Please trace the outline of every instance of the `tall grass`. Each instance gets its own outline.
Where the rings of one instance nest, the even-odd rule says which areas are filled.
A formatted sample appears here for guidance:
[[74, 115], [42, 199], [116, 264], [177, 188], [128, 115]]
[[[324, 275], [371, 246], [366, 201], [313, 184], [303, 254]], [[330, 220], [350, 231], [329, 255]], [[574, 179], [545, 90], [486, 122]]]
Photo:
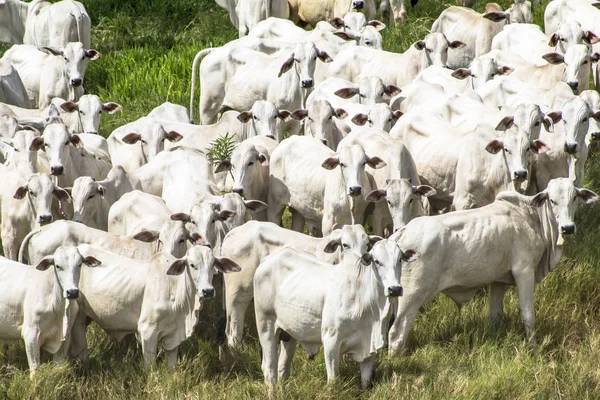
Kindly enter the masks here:
[[[560, 398], [575, 399], [600, 398], [600, 334], [598, 330], [600, 303], [599, 270], [600, 205], [583, 207], [577, 219], [578, 234], [569, 241], [562, 264], [536, 288], [536, 297], [538, 351], [531, 354], [526, 342], [514, 290], [509, 290], [505, 303], [506, 317], [498, 330], [491, 330], [487, 321], [487, 299], [484, 292], [459, 311], [447, 297], [439, 296], [427, 303], [415, 322], [408, 355], [392, 359], [383, 352], [379, 355], [377, 381], [372, 390], [360, 391], [358, 364], [344, 359], [341, 366], [342, 379], [328, 387], [322, 355], [311, 361], [299, 350], [293, 365], [292, 377], [278, 389], [279, 397], [290, 399], [398, 399], [537, 399]], [[0, 352], [0, 398], [103, 399], [243, 399], [263, 398], [267, 395], [262, 383], [257, 338], [250, 310], [245, 347], [239, 352], [220, 363], [214, 337], [219, 305], [214, 302], [207, 304], [206, 313], [196, 336], [182, 344], [177, 370], [170, 373], [162, 359], [156, 372], [149, 372], [143, 366], [140, 348], [133, 339], [117, 345], [92, 324], [88, 337], [92, 358], [88, 365], [46, 363], [33, 381], [29, 380], [24, 347], [20, 342]], [[196, 52], [203, 48], [221, 45], [237, 37], [224, 10], [219, 9], [212, 0], [87, 0], [85, 5], [93, 20], [93, 47], [102, 52], [102, 57], [90, 65], [86, 79], [86, 89], [101, 96], [104, 101], [114, 101], [123, 105], [123, 113], [103, 118], [102, 134], [106, 136], [116, 127], [140, 117], [165, 100], [188, 106], [191, 63]], [[448, 4], [434, 0], [421, 0], [414, 9], [409, 9], [408, 23], [383, 30], [385, 49], [401, 52], [425, 35], [434, 20]], [[600, 169], [598, 156], [593, 153], [588, 160], [585, 186], [600, 192]], [[541, 24], [546, 1], [535, 11], [535, 22]], [[485, 2], [477, 0], [475, 8], [481, 12]], [[501, 0], [501, 5], [508, 7], [510, 0]]]

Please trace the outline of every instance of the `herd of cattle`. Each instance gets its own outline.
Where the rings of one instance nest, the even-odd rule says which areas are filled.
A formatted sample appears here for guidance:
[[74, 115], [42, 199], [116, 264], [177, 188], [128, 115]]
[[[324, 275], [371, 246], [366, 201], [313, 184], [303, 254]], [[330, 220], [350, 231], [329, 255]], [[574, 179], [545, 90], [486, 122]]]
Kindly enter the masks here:
[[[507, 11], [490, 2], [483, 15], [465, 7], [449, 6], [434, 23], [429, 34], [401, 54], [383, 51], [380, 31], [386, 24], [370, 19], [375, 9], [373, 0], [221, 0], [242, 37], [223, 46], [200, 51], [194, 60], [190, 109], [167, 102], [146, 116], [114, 130], [106, 140], [98, 135], [101, 113], [116, 113], [122, 108], [83, 91], [85, 69], [101, 53], [90, 48], [90, 20], [81, 4], [70, 0], [60, 2], [0, 0], [0, 40], [14, 44], [0, 59], [1, 236], [5, 257], [0, 262], [0, 341], [24, 340], [31, 373], [39, 366], [41, 348], [61, 359], [68, 356], [89, 359], [85, 330], [91, 319], [116, 340], [135, 332], [147, 364], [154, 365], [159, 343], [171, 368], [176, 365], [178, 345], [193, 334], [205, 298], [214, 297], [213, 274], [223, 272], [227, 343], [234, 348], [241, 345], [246, 311], [253, 298], [266, 383], [287, 377], [298, 342], [313, 357], [323, 345], [328, 379], [337, 378], [342, 353], [359, 360], [362, 385], [372, 382], [377, 351], [387, 342], [391, 354], [403, 351], [416, 315], [424, 303], [442, 291], [460, 305], [472, 298], [479, 288], [490, 285], [490, 319], [493, 324], [503, 315], [503, 300], [507, 285], [516, 285], [526, 336], [534, 342], [534, 286], [553, 270], [562, 257], [564, 237], [575, 233], [574, 217], [579, 206], [600, 200], [594, 192], [581, 188], [589, 145], [600, 136], [600, 94], [590, 89], [590, 75], [598, 86], [600, 12], [590, 0], [554, 0], [545, 9], [545, 33], [532, 23], [531, 2], [518, 0]], [[230, 158], [215, 163], [206, 154], [213, 141], [230, 133], [237, 144]], [[404, 1], [384, 0], [381, 7], [395, 22], [405, 18]], [[192, 124], [197, 76], [200, 80], [199, 125]], [[291, 230], [281, 227], [285, 207], [291, 211]], [[315, 25], [310, 32], [294, 23]], [[367, 220], [375, 235], [364, 233]]]

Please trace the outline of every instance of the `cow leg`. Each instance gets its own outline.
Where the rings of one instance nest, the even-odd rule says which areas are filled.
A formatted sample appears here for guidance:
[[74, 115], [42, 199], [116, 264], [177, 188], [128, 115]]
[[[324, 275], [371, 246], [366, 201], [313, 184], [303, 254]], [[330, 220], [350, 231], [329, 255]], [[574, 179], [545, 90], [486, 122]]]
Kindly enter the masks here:
[[25, 342], [26, 352], [27, 357], [30, 370], [30, 376], [33, 377], [37, 368], [39, 367], [40, 361], [40, 352], [39, 335], [40, 333], [37, 328], [26, 328], [23, 332], [23, 337]]
[[379, 9], [381, 16], [381, 18], [384, 22], [388, 16], [389, 10], [388, 0], [383, 0], [380, 2]]
[[176, 366], [178, 353], [178, 346], [177, 346], [171, 350], [166, 350], [165, 348], [165, 353], [168, 365], [171, 370], [174, 370]]
[[158, 340], [154, 327], [147, 326], [139, 328], [139, 339], [141, 343], [144, 360], [145, 364], [153, 370], [157, 369], [156, 368], [156, 356], [157, 352]]
[[257, 311], [257, 327], [262, 353], [262, 369], [264, 376], [265, 382], [271, 390], [277, 382], [277, 361], [278, 357], [277, 348], [278, 341], [276, 335], [275, 320], [271, 319], [264, 315], [258, 315]]
[[376, 355], [374, 354], [364, 360], [360, 363], [361, 385], [363, 389], [367, 389], [371, 387], [375, 376], [375, 365]]
[[323, 338], [324, 355], [328, 382], [335, 380], [339, 375], [340, 351], [340, 345], [339, 340], [336, 335], [331, 335], [325, 334]]
[[286, 341], [280, 341], [280, 349], [278, 369], [279, 375], [279, 379], [285, 380], [290, 376], [290, 372], [293, 359], [297, 346], [297, 342], [294, 338], [290, 338]]
[[535, 318], [534, 299], [533, 299], [535, 284], [535, 278], [533, 270], [530, 267], [529, 270], [522, 268], [524, 269], [516, 272], [513, 269], [513, 274], [516, 283], [519, 300], [519, 305], [521, 313], [521, 316], [525, 326], [526, 335], [529, 340], [531, 345], [535, 347], [535, 340], [533, 336], [535, 325]]
[[292, 218], [291, 229], [297, 232], [301, 232], [301, 234], [304, 230], [305, 222], [305, 218], [297, 211], [293, 209], [291, 209]]
[[235, 288], [238, 289], [232, 293], [237, 293], [236, 298], [228, 294], [227, 301], [227, 324], [226, 329], [228, 345], [233, 348], [237, 347], [242, 341], [245, 318], [245, 314], [252, 299], [252, 293], [247, 294], [243, 292], [243, 288]]
[[490, 286], [490, 293], [489, 316], [490, 323], [493, 327], [497, 327], [499, 323], [504, 314], [503, 308], [503, 304], [505, 293], [507, 289], [507, 285], [503, 283], [492, 283]]
[[390, 354], [400, 355], [406, 348], [408, 341], [409, 334], [417, 314], [422, 305], [433, 295], [432, 291], [425, 288], [419, 288], [413, 283], [409, 285], [402, 285], [404, 288], [404, 295], [398, 299], [398, 303], [396, 311], [396, 316], [390, 329], [388, 339]]
[[282, 226], [282, 218], [285, 207], [284, 205], [278, 204], [276, 200], [272, 198], [269, 198], [268, 206], [267, 211], [268, 221], [277, 224], [278, 226]]
[[71, 343], [69, 347], [69, 353], [71, 357], [76, 357], [84, 363], [87, 363], [89, 360], [89, 352], [86, 337], [86, 332], [87, 328], [86, 317], [83, 312], [79, 312], [76, 317], [71, 332]]

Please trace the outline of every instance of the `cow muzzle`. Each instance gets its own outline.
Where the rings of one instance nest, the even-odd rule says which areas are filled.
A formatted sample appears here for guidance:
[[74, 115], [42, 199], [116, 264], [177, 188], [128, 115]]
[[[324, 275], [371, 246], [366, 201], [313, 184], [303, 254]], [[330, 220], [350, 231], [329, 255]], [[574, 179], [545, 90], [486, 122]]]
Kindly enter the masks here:
[[351, 196], [356, 196], [361, 195], [362, 191], [362, 187], [360, 186], [353, 186], [348, 189], [350, 197]]
[[206, 289], [202, 289], [202, 297], [207, 298], [211, 298], [215, 296], [215, 289], [213, 288], [204, 288]]
[[72, 86], [77, 87], [82, 85], [82, 79], [80, 78], [73, 78], [75, 79], [71, 79], [71, 81], [70, 81]]
[[232, 191], [234, 193], [236, 193], [240, 195], [241, 196], [243, 196], [244, 192], [243, 188], [239, 187], [235, 188], [233, 188]]
[[389, 296], [396, 297], [402, 296], [403, 294], [403, 287], [401, 286], [390, 286], [392, 287], [388, 287]]
[[571, 235], [575, 233], [576, 228], [574, 224], [570, 224], [572, 225], [565, 225], [561, 226], [561, 234], [564, 235]]
[[313, 80], [311, 79], [305, 79], [304, 81], [303, 79], [301, 83], [302, 87], [303, 88], [312, 88], [314, 84]]
[[73, 300], [78, 298], [79, 296], [79, 289], [68, 289], [66, 292], [66, 298], [70, 300]]
[[576, 81], [570, 81], [572, 82], [567, 82], [568, 86], [572, 89], [573, 92], [577, 92], [579, 83]]
[[515, 181], [521, 181], [527, 179], [528, 173], [526, 170], [518, 170], [520, 171], [516, 171], [513, 173]]
[[53, 218], [52, 215], [40, 215], [38, 219], [41, 226], [42, 225], [47, 224], [52, 222]]
[[361, 0], [357, 0], [353, 1], [353, 8], [359, 10], [364, 8], [365, 4], [365, 2]]
[[577, 152], [578, 144], [576, 143], [565, 143], [564, 149], [567, 154], [574, 154]]
[[56, 176], [63, 175], [64, 171], [64, 167], [62, 166], [51, 166], [50, 170], [52, 175]]

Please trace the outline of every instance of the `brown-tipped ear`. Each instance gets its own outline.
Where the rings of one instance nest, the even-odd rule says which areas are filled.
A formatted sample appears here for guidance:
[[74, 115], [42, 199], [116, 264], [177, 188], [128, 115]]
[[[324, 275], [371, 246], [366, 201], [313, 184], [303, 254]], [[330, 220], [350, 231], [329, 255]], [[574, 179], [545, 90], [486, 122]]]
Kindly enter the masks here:
[[504, 20], [508, 18], [508, 14], [503, 12], [491, 12], [483, 15], [483, 17], [494, 22], [499, 22]]
[[595, 2], [590, 5], [596, 8], [599, 9], [600, 9], [600, 2]]
[[547, 114], [545, 115], [548, 117], [552, 120], [553, 124], [555, 124], [561, 121], [562, 119], [562, 111], [554, 111]]
[[218, 214], [217, 216], [218, 220], [222, 221], [226, 221], [227, 220], [236, 214], [235, 211], [227, 210], [221, 210]]
[[321, 166], [325, 169], [330, 170], [332, 170], [336, 168], [339, 164], [339, 158], [337, 154], [335, 154], [325, 159]]
[[300, 109], [295, 111], [291, 114], [291, 117], [295, 120], [302, 120], [308, 117], [308, 110], [304, 109]]
[[225, 257], [219, 258], [215, 257], [215, 262], [214, 266], [222, 273], [226, 273], [239, 272], [241, 271], [241, 267], [231, 259]]
[[384, 85], [384, 93], [387, 95], [392, 97], [397, 95], [401, 93], [402, 91], [399, 87], [389, 84], [391, 85]]
[[196, 233], [191, 233], [188, 235], [188, 239], [192, 244], [197, 245], [202, 245], [206, 243], [205, 239], [200, 234]]
[[600, 198], [597, 194], [590, 190], [586, 189], [582, 189], [576, 188], [576, 192], [578, 197], [579, 197], [583, 200], [585, 204], [591, 204], [596, 202], [600, 200]]
[[464, 68], [460, 68], [458, 69], [457, 69], [450, 75], [455, 78], [462, 80], [472, 76], [471, 70], [469, 69]]
[[141, 140], [141, 135], [136, 133], [130, 133], [123, 137], [121, 141], [124, 143], [128, 144], [132, 144], [136, 143]]
[[334, 18], [329, 21], [329, 22], [334, 28], [339, 29], [344, 28], [344, 23], [342, 19], [343, 18], [337, 17]]
[[539, 207], [544, 204], [544, 202], [548, 199], [548, 195], [546, 191], [543, 191], [539, 193], [532, 197], [531, 201], [531, 205], [535, 207]]
[[324, 63], [329, 63], [333, 62], [333, 60], [325, 51], [321, 51], [317, 49], [317, 57]]
[[90, 50], [86, 50], [86, 55], [90, 60], [91, 61], [97, 60], [100, 56], [100, 52], [97, 52], [99, 51], [92, 49], [88, 49]]
[[77, 103], [71, 101], [67, 101], [60, 105], [60, 107], [63, 111], [68, 112], [70, 113], [78, 110], [78, 106]]
[[258, 159], [259, 163], [263, 166], [269, 166], [269, 161], [268, 157], [264, 154], [263, 155], [262, 153], [258, 155]]
[[378, 169], [385, 167], [387, 164], [380, 158], [376, 156], [374, 157], [368, 157], [367, 155], [367, 163], [371, 168]]
[[368, 120], [368, 116], [366, 114], [360, 113], [361, 114], [356, 114], [351, 120], [355, 125], [362, 126], [366, 124]]
[[508, 75], [514, 72], [514, 68], [513, 68], [509, 66], [503, 66], [498, 68], [498, 75]]
[[71, 202], [71, 197], [68, 192], [63, 189], [59, 187], [55, 187], [53, 191], [53, 196], [58, 200], [62, 202]]
[[243, 111], [245, 112], [241, 112], [237, 117], [237, 118], [240, 122], [245, 123], [249, 122], [253, 116], [252, 112], [250, 111]]
[[257, 200], [244, 200], [245, 207], [253, 213], [259, 212], [265, 210], [269, 206], [265, 203], [261, 201]]
[[598, 62], [600, 59], [600, 54], [598, 53], [593, 53], [590, 57], [591, 61], [594, 63]]
[[340, 32], [335, 32], [332, 34], [342, 39], [343, 40], [348, 41], [353, 40], [357, 41], [361, 38], [360, 37], [350, 33], [351, 32], [339, 31]]
[[176, 221], [181, 221], [185, 223], [187, 223], [191, 222], [191, 218], [189, 214], [183, 213], [176, 213], [170, 216], [170, 218], [171, 220]]
[[84, 143], [83, 142], [77, 134], [72, 134], [69, 139], [71, 144], [78, 148], [80, 148], [84, 147]]
[[41, 50], [45, 50], [51, 54], [57, 56], [61, 56], [63, 55], [63, 51], [62, 49], [58, 49], [54, 47], [49, 46], [45, 46], [41, 48], [43, 49]]
[[232, 168], [232, 165], [230, 161], [226, 160], [219, 163], [214, 171], [215, 173], [219, 173], [223, 172], [228, 171]]
[[461, 41], [456, 40], [448, 43], [449, 48], [453, 49], [457, 49], [465, 47], [466, 45], [465, 43]]
[[367, 25], [373, 26], [377, 31], [380, 31], [386, 28], [386, 25], [382, 22], [378, 20], [372, 20], [368, 22]]
[[499, 140], [495, 139], [488, 143], [488, 144], [485, 149], [485, 150], [491, 154], [496, 154], [500, 152], [503, 148], [503, 142]]
[[397, 121], [398, 119], [404, 115], [404, 113], [398, 110], [394, 111], [393, 110], [392, 115], [393, 119]]
[[23, 199], [27, 193], [28, 187], [26, 186], [22, 186], [18, 188], [13, 196], [13, 198], [18, 199]]
[[359, 94], [359, 89], [354, 87], [349, 87], [351, 88], [343, 88], [336, 91], [333, 93], [337, 96], [345, 99], [349, 99]]
[[109, 114], [114, 114], [122, 109], [122, 106], [117, 103], [111, 102], [107, 103], [105, 103], [103, 104], [102, 111], [103, 111]]
[[585, 31], [584, 34], [583, 40], [587, 43], [592, 45], [598, 43], [600, 40], [600, 38], [594, 33], [590, 31]]
[[419, 41], [415, 43], [414, 44], [413, 46], [418, 50], [424, 50], [426, 46], [425, 42], [423, 41]]
[[420, 257], [420, 254], [417, 252], [413, 250], [402, 251], [402, 255], [401, 257], [402, 261], [407, 262], [412, 262], [416, 260]]
[[83, 259], [83, 262], [86, 266], [91, 267], [96, 267], [102, 264], [100, 261], [95, 258], [91, 256], [88, 256]]
[[377, 202], [383, 200], [387, 195], [387, 191], [383, 189], [378, 189], [370, 192], [364, 199], [368, 202]]
[[532, 151], [536, 154], [541, 154], [545, 153], [550, 150], [550, 147], [544, 143], [544, 142], [538, 139], [532, 142], [530, 147]]
[[182, 274], [185, 270], [188, 264], [186, 258], [181, 258], [183, 259], [178, 259], [173, 262], [167, 271], [167, 275], [178, 275]]
[[434, 188], [428, 185], [420, 185], [416, 187], [413, 187], [413, 193], [417, 194], [421, 196], [428, 197], [435, 195], [437, 192]]
[[340, 240], [338, 239], [330, 241], [326, 246], [325, 245], [324, 252], [329, 254], [333, 253], [337, 250], [340, 245]]
[[49, 267], [54, 265], [54, 260], [53, 256], [49, 256], [45, 257], [37, 264], [36, 269], [42, 271], [46, 271]]
[[291, 112], [287, 110], [279, 110], [277, 115], [282, 121], [287, 122], [291, 120]]
[[380, 241], [384, 239], [380, 236], [374, 235], [370, 235], [369, 238], [369, 242], [371, 246]]
[[133, 238], [135, 239], [143, 242], [150, 243], [155, 241], [158, 240], [159, 236], [159, 232], [155, 231], [143, 231], [136, 234]]
[[228, 111], [236, 111], [230, 106], [226, 105], [222, 105], [218, 112], [219, 120], [223, 114]]
[[600, 110], [592, 110], [590, 117], [598, 121], [599, 119], [600, 121]]
[[341, 119], [346, 118], [348, 114], [344, 109], [338, 108], [334, 110], [334, 116], [337, 118]]
[[29, 148], [29, 151], [39, 151], [43, 146], [44, 145], [44, 141], [43, 137], [35, 137], [32, 141]]
[[177, 132], [173, 131], [171, 131], [166, 134], [165, 138], [171, 142], [177, 142], [184, 138], [183, 137], [183, 136]]
[[295, 60], [294, 59], [294, 55], [292, 54], [289, 59], [284, 62], [279, 72], [278, 77], [280, 77], [285, 73], [291, 69]]
[[552, 65], [556, 65], [564, 63], [564, 55], [563, 55], [559, 53], [549, 53], [544, 55], [543, 54], [542, 58]]
[[495, 129], [495, 130], [500, 131], [505, 131], [512, 127], [514, 123], [514, 116], [506, 116], [499, 122]]
[[556, 47], [557, 44], [560, 39], [560, 35], [557, 33], [555, 33], [551, 35], [548, 45], [551, 47]]

